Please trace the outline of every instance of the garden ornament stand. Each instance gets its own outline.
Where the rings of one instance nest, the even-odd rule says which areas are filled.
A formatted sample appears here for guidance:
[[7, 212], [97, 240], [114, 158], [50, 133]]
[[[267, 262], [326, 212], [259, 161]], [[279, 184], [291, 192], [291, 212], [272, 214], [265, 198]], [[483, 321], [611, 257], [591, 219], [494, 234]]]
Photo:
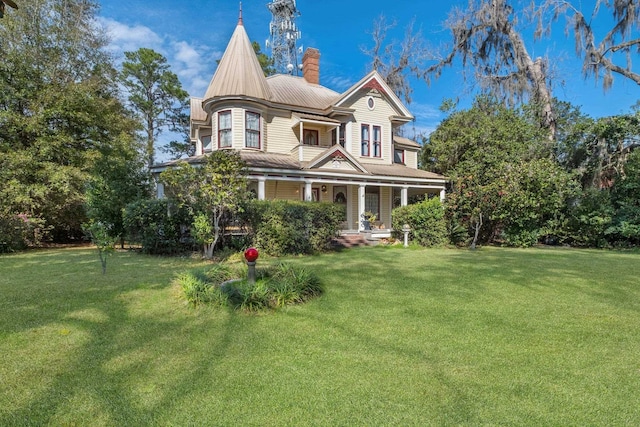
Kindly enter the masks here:
[[245, 258], [248, 264], [248, 281], [251, 285], [255, 284], [256, 278], [256, 271], [255, 267], [256, 265], [256, 261], [259, 256], [259, 253], [256, 248], [250, 247], [244, 253]]

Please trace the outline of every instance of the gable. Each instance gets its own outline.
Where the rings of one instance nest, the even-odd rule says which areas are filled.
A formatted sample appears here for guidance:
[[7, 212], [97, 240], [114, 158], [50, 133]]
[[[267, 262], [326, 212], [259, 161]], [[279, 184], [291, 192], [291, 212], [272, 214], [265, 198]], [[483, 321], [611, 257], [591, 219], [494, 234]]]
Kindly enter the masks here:
[[330, 148], [313, 159], [308, 164], [304, 169], [317, 169], [337, 171], [349, 171], [363, 173], [368, 173], [368, 171], [340, 145], [335, 145]]
[[386, 83], [377, 71], [373, 71], [345, 92], [335, 104], [336, 107], [347, 107], [356, 103], [358, 98], [364, 93], [377, 93], [390, 105], [394, 112], [393, 116], [401, 117], [408, 121], [412, 120], [413, 116], [408, 109]]

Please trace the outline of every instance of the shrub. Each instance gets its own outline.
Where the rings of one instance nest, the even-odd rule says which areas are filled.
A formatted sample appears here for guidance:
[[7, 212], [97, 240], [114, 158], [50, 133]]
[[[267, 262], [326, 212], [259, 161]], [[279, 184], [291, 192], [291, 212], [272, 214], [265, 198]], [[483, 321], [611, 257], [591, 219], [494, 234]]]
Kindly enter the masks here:
[[41, 245], [46, 237], [51, 227], [47, 228], [43, 219], [35, 217], [31, 217], [26, 214], [22, 214], [10, 215], [0, 215], [0, 253], [21, 250], [31, 247], [36, 247]]
[[439, 246], [447, 243], [447, 236], [448, 232], [444, 215], [444, 209], [440, 201], [436, 198], [432, 198], [418, 203], [397, 208], [393, 210], [392, 217], [392, 227], [396, 233], [402, 233], [402, 229], [405, 224], [409, 225], [411, 229], [410, 237], [417, 243], [422, 246]]
[[336, 235], [345, 216], [344, 207], [330, 203], [279, 201], [251, 201], [245, 209], [241, 220], [249, 225], [252, 230], [255, 244], [269, 254], [275, 256], [290, 254], [307, 254], [315, 252], [325, 251], [331, 247], [331, 240]]
[[185, 209], [170, 209], [169, 202], [165, 199], [143, 199], [127, 205], [124, 215], [124, 222], [129, 242], [141, 244], [143, 252], [154, 254], [173, 254], [188, 250], [193, 249], [193, 241], [188, 234], [188, 225], [192, 223], [192, 218]]

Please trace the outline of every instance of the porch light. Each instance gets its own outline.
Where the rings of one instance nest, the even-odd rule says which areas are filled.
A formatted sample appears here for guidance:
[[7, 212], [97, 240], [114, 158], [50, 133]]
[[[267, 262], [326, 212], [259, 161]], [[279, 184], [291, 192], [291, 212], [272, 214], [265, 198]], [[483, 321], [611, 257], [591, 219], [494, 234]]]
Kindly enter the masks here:
[[328, 192], [327, 191], [327, 187], [326, 185], [322, 185], [321, 187], [321, 191], [324, 193]]

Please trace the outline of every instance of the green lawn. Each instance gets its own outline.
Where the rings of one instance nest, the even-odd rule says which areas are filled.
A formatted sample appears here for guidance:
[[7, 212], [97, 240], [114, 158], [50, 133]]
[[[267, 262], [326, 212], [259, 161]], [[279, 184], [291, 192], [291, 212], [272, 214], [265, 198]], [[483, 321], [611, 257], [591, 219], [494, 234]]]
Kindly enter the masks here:
[[640, 425], [640, 253], [561, 249], [406, 250], [401, 248], [361, 248], [323, 256], [291, 258], [291, 263], [308, 266], [320, 277], [327, 292], [308, 304], [260, 316], [211, 308], [189, 309], [171, 282], [175, 273], [203, 263], [194, 260], [150, 257], [122, 252], [109, 259], [107, 275], [102, 277], [96, 252], [88, 249], [47, 250], [0, 256], [0, 425], [254, 425], [258, 426], [307, 425]]

